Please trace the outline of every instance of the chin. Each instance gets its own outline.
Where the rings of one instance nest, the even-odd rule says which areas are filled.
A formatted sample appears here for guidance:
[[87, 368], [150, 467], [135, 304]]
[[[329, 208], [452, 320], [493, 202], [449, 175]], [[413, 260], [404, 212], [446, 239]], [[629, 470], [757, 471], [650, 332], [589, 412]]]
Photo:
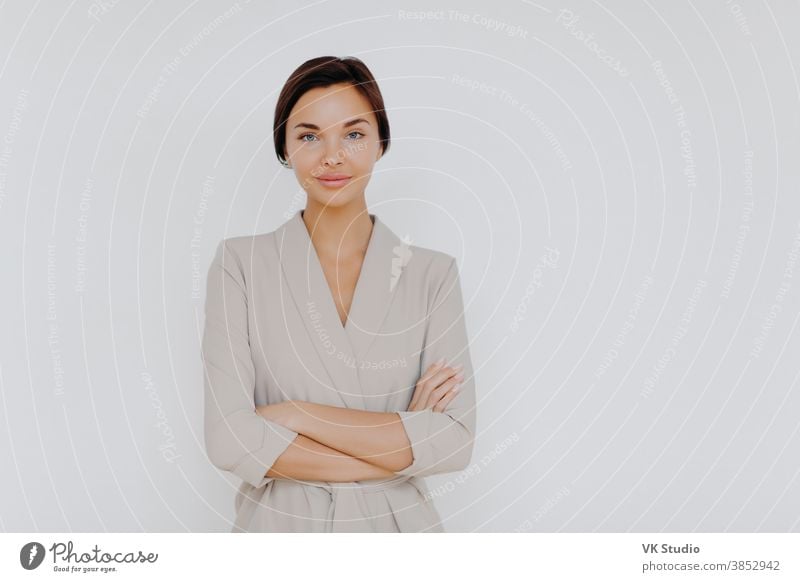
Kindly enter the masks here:
[[308, 193], [308, 196], [315, 202], [323, 206], [330, 208], [338, 208], [347, 206], [357, 197], [344, 191], [339, 191], [337, 192], [320, 192]]

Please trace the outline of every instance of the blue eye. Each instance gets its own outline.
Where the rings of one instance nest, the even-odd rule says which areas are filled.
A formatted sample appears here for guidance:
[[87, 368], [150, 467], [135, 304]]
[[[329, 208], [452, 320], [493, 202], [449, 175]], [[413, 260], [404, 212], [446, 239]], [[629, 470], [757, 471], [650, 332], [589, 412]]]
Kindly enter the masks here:
[[[317, 138], [313, 133], [307, 133], [298, 137], [299, 140], [305, 142], [309, 142], [313, 140], [306, 140], [305, 137], [313, 137], [315, 142]], [[366, 135], [359, 131], [353, 131], [348, 133], [348, 137], [354, 134], [361, 137], [352, 138], [355, 139], [359, 139]]]

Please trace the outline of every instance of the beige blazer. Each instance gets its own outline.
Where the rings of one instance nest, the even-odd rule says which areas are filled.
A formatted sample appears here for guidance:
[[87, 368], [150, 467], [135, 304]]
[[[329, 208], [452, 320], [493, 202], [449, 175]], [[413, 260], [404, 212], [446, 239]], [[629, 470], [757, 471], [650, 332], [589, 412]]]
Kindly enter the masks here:
[[[204, 367], [204, 432], [207, 455], [216, 468], [233, 473], [242, 480], [234, 501], [236, 516], [232, 532], [444, 532], [439, 514], [428, 494], [424, 476], [464, 470], [471, 460], [476, 424], [476, 396], [457, 265], [452, 255], [404, 243], [375, 214], [369, 214], [374, 224], [346, 325], [342, 326], [332, 295], [300, 211], [273, 232], [222, 239], [208, 272], [202, 352]], [[255, 406], [292, 399], [372, 411], [398, 412], [412, 447], [413, 463], [391, 479], [344, 483], [268, 478], [264, 474], [298, 434], [255, 413]], [[406, 411], [421, 373], [441, 357], [465, 366], [462, 387], [445, 411]]]

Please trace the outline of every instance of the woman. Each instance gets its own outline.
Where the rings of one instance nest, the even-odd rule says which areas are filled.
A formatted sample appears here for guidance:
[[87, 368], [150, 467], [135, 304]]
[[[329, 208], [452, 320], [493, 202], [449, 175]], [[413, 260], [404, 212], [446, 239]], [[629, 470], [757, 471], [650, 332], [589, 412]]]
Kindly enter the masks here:
[[443, 531], [439, 514], [427, 494], [424, 476], [461, 470], [468, 466], [474, 445], [476, 400], [457, 265], [452, 255], [402, 242], [366, 205], [365, 190], [374, 165], [389, 149], [389, 125], [380, 91], [369, 69], [356, 58], [317, 57], [303, 64], [290, 76], [279, 97], [273, 122], [277, 158], [293, 171], [307, 194], [307, 207], [271, 233], [223, 239], [208, 272], [205, 327], [202, 343], [205, 378], [205, 444], [212, 464], [243, 479], [235, 499], [236, 519], [232, 532]]

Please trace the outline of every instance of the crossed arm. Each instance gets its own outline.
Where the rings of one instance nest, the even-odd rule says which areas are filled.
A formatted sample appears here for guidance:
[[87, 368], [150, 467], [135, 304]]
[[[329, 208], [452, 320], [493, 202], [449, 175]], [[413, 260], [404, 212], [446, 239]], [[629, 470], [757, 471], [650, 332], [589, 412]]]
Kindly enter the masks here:
[[266, 477], [332, 481], [355, 481], [390, 478], [413, 461], [410, 444], [398, 414], [364, 411], [330, 406], [300, 401], [289, 401], [276, 404], [257, 407], [257, 412], [265, 418], [297, 432], [298, 436], [277, 459], [266, 474]]
[[[266, 419], [284, 426], [299, 435], [265, 473], [267, 477], [336, 481], [351, 481], [389, 478], [411, 465], [414, 460], [410, 441], [398, 413], [366, 411], [332, 406], [303, 401], [292, 400], [275, 404], [258, 406], [255, 411]], [[442, 359], [428, 368], [417, 384], [409, 409], [414, 410], [429, 408], [438, 411], [444, 409], [458, 391], [451, 390], [463, 377], [459, 369], [447, 367]]]

